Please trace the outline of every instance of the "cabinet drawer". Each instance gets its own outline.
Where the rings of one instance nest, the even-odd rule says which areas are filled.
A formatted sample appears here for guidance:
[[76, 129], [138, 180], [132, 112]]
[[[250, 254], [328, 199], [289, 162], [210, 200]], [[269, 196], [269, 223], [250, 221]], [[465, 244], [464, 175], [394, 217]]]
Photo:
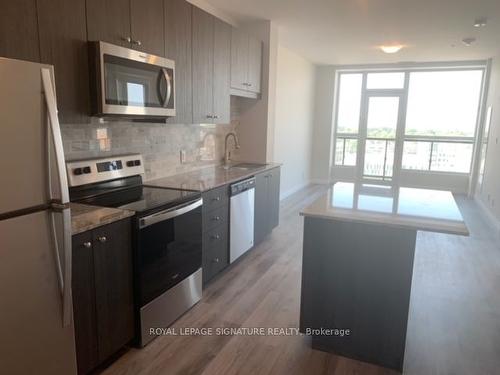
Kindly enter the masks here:
[[204, 193], [203, 194], [203, 203], [204, 211], [209, 211], [227, 204], [228, 202], [228, 195], [229, 197], [228, 190], [228, 185], [224, 185], [224, 186], [210, 190]]
[[206, 283], [224, 269], [228, 266], [229, 253], [228, 255], [227, 224], [224, 224], [205, 234], [205, 238], [209, 238], [204, 242], [203, 251], [203, 282]]
[[223, 223], [226, 223], [228, 218], [228, 205], [222, 206], [209, 211], [204, 209], [203, 214], [203, 231], [205, 232], [210, 230]]
[[223, 224], [219, 225], [203, 234], [203, 252], [206, 249], [216, 247], [225, 247], [227, 250], [228, 244], [228, 223], [224, 222]]

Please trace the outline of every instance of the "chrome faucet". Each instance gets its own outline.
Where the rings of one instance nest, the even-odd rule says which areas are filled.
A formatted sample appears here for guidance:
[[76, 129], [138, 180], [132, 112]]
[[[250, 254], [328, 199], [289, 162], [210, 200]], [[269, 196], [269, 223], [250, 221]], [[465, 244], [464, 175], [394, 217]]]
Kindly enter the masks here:
[[231, 136], [233, 137], [235, 149], [239, 149], [240, 147], [240, 145], [237, 137], [235, 133], [234, 132], [230, 132], [226, 135], [225, 140], [225, 147], [224, 151], [225, 155], [224, 160], [224, 166], [228, 167], [230, 163], [230, 152], [228, 148], [228, 141]]

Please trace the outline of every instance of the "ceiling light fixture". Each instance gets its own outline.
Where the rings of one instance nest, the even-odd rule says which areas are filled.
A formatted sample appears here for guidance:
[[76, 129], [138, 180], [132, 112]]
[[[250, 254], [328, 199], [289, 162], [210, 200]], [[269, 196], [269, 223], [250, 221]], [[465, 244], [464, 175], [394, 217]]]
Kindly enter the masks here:
[[487, 23], [487, 21], [486, 17], [482, 17], [475, 20], [473, 26], [477, 28], [485, 27]]
[[468, 47], [472, 45], [476, 40], [476, 38], [472, 37], [468, 37], [463, 39], [462, 38], [462, 43], [466, 46]]
[[383, 45], [379, 47], [383, 52], [389, 54], [393, 54], [398, 52], [405, 46], [401, 45]]

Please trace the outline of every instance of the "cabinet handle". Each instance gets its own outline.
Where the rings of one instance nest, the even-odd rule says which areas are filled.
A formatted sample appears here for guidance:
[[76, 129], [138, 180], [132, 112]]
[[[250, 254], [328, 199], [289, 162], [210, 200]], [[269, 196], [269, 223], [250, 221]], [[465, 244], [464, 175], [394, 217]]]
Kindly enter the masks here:
[[99, 236], [98, 239], [101, 243], [103, 243], [107, 241], [107, 240], [106, 236]]
[[138, 46], [142, 45], [142, 42], [139, 40], [131, 40], [131, 43], [135, 45], [139, 45]]
[[219, 221], [220, 220], [220, 216], [215, 216], [211, 218], [213, 219], [211, 220], [215, 221]]
[[130, 36], [126, 37], [123, 37], [121, 38], [122, 40], [127, 42], [130, 43], [132, 42], [132, 40]]
[[215, 263], [219, 263], [220, 259], [219, 261], [219, 258], [214, 258], [213, 261]]
[[179, 273], [176, 274], [171, 277], [171, 278], [175, 280], [175, 279], [179, 277]]
[[221, 238], [220, 237], [219, 234], [215, 234], [217, 235], [213, 235], [212, 234], [211, 239], [217, 240]]
[[90, 248], [91, 246], [91, 242], [87, 242], [89, 241], [85, 242], [84, 241], [83, 246], [86, 248]]
[[216, 196], [218, 197], [212, 198], [212, 201], [220, 201], [221, 197], [220, 199], [220, 196]]

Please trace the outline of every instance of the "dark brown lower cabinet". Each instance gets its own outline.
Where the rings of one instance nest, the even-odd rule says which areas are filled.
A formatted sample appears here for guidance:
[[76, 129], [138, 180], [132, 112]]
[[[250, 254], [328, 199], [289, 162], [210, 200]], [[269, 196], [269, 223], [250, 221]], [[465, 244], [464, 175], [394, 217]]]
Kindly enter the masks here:
[[228, 184], [220, 187], [203, 193], [203, 232], [202, 259], [203, 281], [204, 286], [208, 282], [228, 266], [229, 262], [229, 197], [228, 193], [229, 189]]
[[79, 374], [86, 374], [108, 358], [133, 339], [134, 335], [134, 321], [132, 275], [131, 220], [126, 219], [73, 236], [73, 303], [75, 334], [78, 369]]
[[280, 183], [280, 168], [278, 167], [255, 175], [256, 181], [255, 191], [254, 234], [254, 245], [256, 245], [262, 241], [279, 223], [279, 205], [280, 201], [279, 197]]

